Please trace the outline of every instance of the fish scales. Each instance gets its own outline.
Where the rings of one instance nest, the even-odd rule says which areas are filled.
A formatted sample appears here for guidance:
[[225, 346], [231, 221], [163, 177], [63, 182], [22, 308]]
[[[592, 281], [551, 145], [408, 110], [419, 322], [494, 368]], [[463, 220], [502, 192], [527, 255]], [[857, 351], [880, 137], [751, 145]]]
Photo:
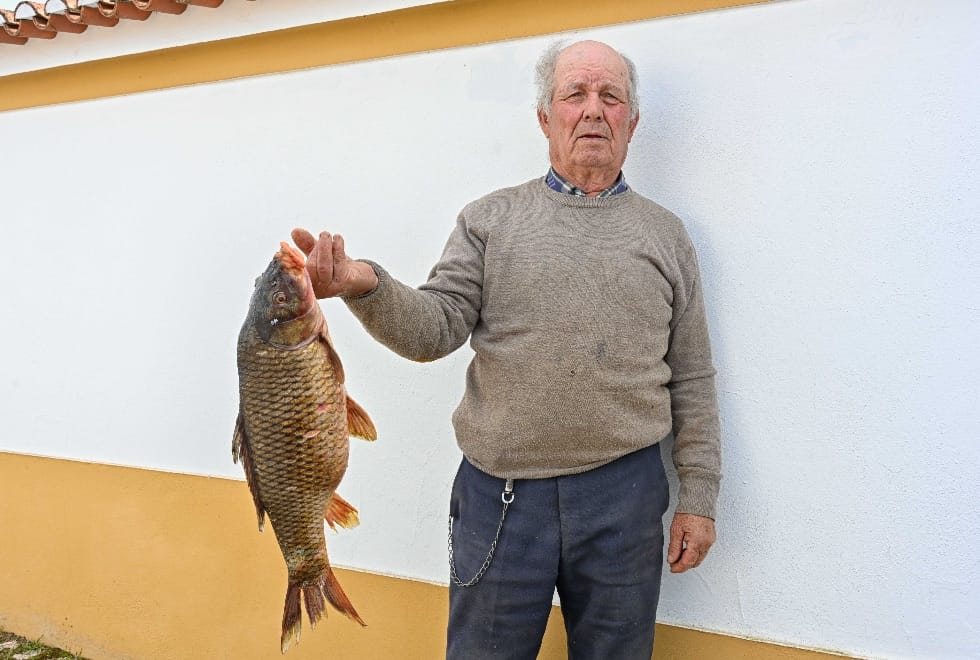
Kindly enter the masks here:
[[247, 317], [239, 335], [238, 350], [240, 409], [233, 441], [233, 459], [242, 462], [256, 509], [260, 531], [268, 515], [287, 567], [288, 582], [282, 626], [281, 649], [285, 653], [291, 642], [300, 639], [302, 601], [312, 626], [325, 612], [325, 601], [361, 625], [365, 625], [332, 573], [326, 548], [324, 525], [350, 527], [358, 524], [357, 510], [335, 492], [347, 468], [350, 434], [372, 440], [377, 436], [370, 418], [345, 392], [343, 367], [333, 347], [301, 254], [284, 242], [264, 273], [257, 279]]
[[[315, 342], [295, 351], [274, 348], [250, 350], [261, 342], [253, 328], [249, 330], [242, 344], [240, 358], [243, 369], [242, 405], [248, 429], [258, 488], [292, 578], [303, 581], [320, 575], [327, 563], [325, 550], [311, 554], [306, 548], [325, 547], [322, 511], [343, 477], [347, 466], [349, 449], [343, 391], [321, 346]], [[307, 437], [310, 431], [317, 431], [315, 436]]]
[[[251, 328], [243, 343], [240, 358], [244, 373], [242, 393], [242, 406], [246, 421], [262, 500], [278, 538], [289, 538], [294, 543], [318, 543], [323, 536], [323, 524], [309, 514], [322, 510], [346, 471], [348, 456], [347, 421], [339, 387], [321, 346], [314, 343], [295, 351], [273, 348], [256, 351], [250, 349], [261, 341]], [[301, 517], [305, 520], [314, 520], [319, 534], [300, 540], [292, 530], [296, 527], [293, 518]], [[305, 436], [313, 429], [318, 434], [310, 439]], [[291, 552], [293, 548], [283, 547], [283, 553]], [[324, 404], [326, 409], [318, 412], [317, 408]]]

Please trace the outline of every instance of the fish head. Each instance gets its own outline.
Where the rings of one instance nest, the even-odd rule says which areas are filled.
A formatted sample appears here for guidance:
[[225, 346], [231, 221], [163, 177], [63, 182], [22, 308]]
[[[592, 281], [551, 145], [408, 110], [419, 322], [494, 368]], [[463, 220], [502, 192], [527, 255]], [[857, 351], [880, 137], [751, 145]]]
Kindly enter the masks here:
[[283, 241], [280, 248], [264, 272], [256, 279], [250, 307], [250, 315], [259, 335], [263, 341], [289, 345], [301, 342], [317, 330], [322, 320], [310, 277], [306, 269], [306, 260], [302, 253]]

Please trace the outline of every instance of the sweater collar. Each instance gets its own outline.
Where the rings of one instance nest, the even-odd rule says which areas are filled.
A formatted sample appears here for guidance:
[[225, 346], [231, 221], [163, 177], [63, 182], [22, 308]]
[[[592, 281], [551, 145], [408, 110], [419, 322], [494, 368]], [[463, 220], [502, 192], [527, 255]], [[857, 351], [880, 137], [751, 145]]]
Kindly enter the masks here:
[[[545, 178], [546, 184], [552, 189], [558, 192], [583, 197], [589, 196], [582, 190], [557, 173], [551, 166]], [[599, 193], [595, 198], [602, 198], [622, 193], [630, 190], [625, 180], [624, 173], [620, 172], [619, 176], [613, 184]]]

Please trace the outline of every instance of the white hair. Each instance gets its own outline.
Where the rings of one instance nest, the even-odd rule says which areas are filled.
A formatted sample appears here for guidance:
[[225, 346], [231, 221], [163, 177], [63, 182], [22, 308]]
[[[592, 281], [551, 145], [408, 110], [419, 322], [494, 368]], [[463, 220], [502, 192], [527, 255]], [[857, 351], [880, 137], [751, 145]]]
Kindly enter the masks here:
[[[554, 88], [554, 83], [556, 67], [559, 56], [566, 48], [564, 41], [556, 41], [546, 49], [536, 64], [535, 75], [535, 81], [537, 89], [537, 109], [548, 116], [550, 112]], [[638, 84], [638, 78], [635, 64], [628, 57], [617, 51], [624, 61], [627, 69], [628, 79], [627, 95], [630, 108], [630, 121], [635, 120], [639, 113]]]

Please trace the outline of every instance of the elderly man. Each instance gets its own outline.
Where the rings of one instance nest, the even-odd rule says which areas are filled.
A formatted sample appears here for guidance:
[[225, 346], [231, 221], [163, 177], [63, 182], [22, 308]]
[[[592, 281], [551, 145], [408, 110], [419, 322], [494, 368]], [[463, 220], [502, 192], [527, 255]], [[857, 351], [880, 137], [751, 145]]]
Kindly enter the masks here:
[[318, 297], [340, 296], [373, 337], [407, 358], [424, 362], [449, 354], [469, 337], [475, 354], [467, 372], [465, 393], [452, 419], [463, 457], [450, 500], [451, 581], [448, 658], [536, 658], [557, 587], [572, 658], [650, 659], [663, 560], [663, 515], [668, 506], [668, 489], [658, 443], [672, 432], [680, 490], [666, 558], [673, 573], [699, 566], [715, 538], [713, 521], [720, 477], [719, 425], [707, 328], [695, 249], [676, 216], [630, 189], [620, 171], [639, 118], [635, 68], [630, 61], [603, 43], [583, 42], [547, 51], [538, 65], [538, 120], [549, 145], [551, 167], [546, 176], [492, 193], [466, 206], [427, 282], [416, 289], [400, 283], [376, 263], [349, 259], [341, 237], [293, 230], [294, 241], [309, 257], [308, 265]]

